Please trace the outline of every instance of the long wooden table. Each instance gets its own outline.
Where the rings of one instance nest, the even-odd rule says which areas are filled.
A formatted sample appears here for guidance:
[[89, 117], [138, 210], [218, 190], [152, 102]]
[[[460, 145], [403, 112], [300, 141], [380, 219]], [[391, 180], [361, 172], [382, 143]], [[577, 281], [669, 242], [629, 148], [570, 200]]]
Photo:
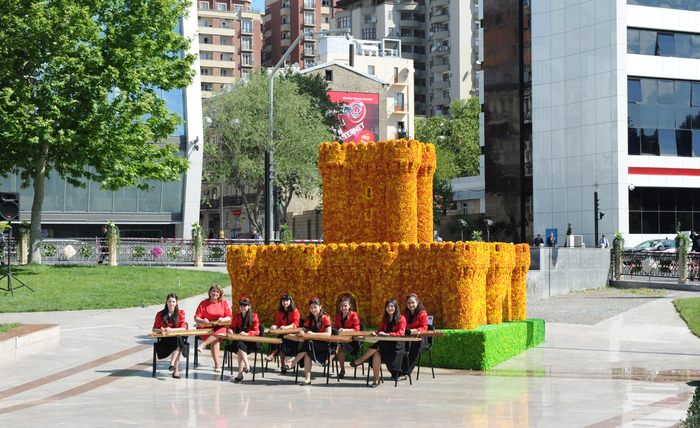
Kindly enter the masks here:
[[369, 343], [373, 343], [383, 341], [407, 342], [418, 342], [422, 340], [422, 339], [418, 337], [396, 336], [370, 336], [368, 337], [364, 337], [362, 340]]
[[282, 344], [282, 340], [278, 338], [267, 337], [263, 336], [252, 336], [236, 334], [231, 333], [229, 334], [216, 334], [215, 336], [223, 340], [243, 341], [259, 343]]
[[267, 330], [265, 331], [265, 335], [276, 335], [295, 334], [300, 332], [304, 329], [300, 328], [293, 328], [289, 329], [283, 329]]
[[426, 331], [422, 332], [419, 332], [413, 336], [420, 337], [441, 337], [445, 335], [446, 334], [442, 331]]
[[167, 337], [188, 336], [211, 335], [214, 331], [214, 329], [193, 329], [195, 330], [190, 329], [190, 330], [178, 331], [155, 333], [151, 333], [146, 336], [151, 337], [160, 338]]
[[289, 340], [301, 342], [304, 341], [312, 340], [329, 342], [342, 343], [347, 343], [352, 342], [352, 337], [341, 337], [341, 336], [325, 334], [321, 335], [310, 335], [298, 336], [295, 334], [287, 334], [282, 338]]
[[215, 321], [214, 321], [207, 323], [198, 324], [195, 326], [202, 328], [220, 327], [227, 326], [231, 325], [232, 321], [231, 320], [223, 322]]
[[[359, 337], [370, 337], [376, 331], [353, 331], [351, 332], [340, 332], [339, 334], [340, 336]], [[418, 332], [410, 337], [440, 337], [446, 335], [441, 331], [426, 331], [424, 332]]]

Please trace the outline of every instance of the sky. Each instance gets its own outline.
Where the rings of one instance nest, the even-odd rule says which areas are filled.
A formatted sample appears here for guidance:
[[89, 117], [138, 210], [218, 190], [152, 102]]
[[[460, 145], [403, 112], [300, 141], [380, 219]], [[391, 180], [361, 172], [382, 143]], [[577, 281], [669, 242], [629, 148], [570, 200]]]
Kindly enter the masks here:
[[251, 9], [257, 10], [260, 11], [264, 11], [265, 9], [265, 0], [253, 0], [252, 3]]

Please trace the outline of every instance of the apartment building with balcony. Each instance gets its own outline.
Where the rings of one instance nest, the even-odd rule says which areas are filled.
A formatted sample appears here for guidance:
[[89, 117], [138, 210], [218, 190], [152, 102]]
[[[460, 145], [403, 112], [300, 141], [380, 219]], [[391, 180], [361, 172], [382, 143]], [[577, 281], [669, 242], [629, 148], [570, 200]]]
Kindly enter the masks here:
[[209, 98], [214, 91], [241, 78], [245, 78], [257, 68], [262, 65], [262, 51], [263, 47], [262, 32], [263, 13], [251, 10], [251, 0], [197, 0], [197, 11], [199, 26], [200, 58], [200, 73], [202, 98]]
[[[329, 30], [331, 21], [334, 15], [334, 7], [337, 0], [265, 0], [263, 63], [267, 67], [274, 67], [288, 50], [299, 35], [305, 32], [314, 31]], [[300, 69], [315, 64], [317, 51], [316, 40], [309, 38], [301, 41], [293, 50], [287, 62], [291, 64], [298, 63]]]
[[365, 40], [379, 40], [385, 38], [396, 38], [401, 40], [401, 57], [414, 60], [414, 100], [416, 114], [430, 115], [449, 115], [449, 104], [456, 99], [468, 98], [478, 92], [478, 82], [477, 72], [481, 70], [479, 48], [483, 43], [479, 37], [481, 26], [477, 23], [481, 0], [339, 0], [336, 5], [339, 9], [331, 23], [331, 28], [348, 28], [355, 38]]

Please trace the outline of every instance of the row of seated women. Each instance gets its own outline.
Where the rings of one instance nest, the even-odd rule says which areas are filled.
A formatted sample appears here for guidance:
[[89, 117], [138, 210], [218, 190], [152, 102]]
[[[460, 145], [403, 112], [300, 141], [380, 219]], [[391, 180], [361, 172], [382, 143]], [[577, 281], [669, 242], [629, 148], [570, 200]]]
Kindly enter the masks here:
[[[309, 315], [302, 320], [291, 295], [285, 293], [280, 299], [273, 330], [282, 329], [302, 328], [298, 336], [326, 335], [346, 331], [360, 331], [360, 321], [357, 313], [352, 310], [350, 298], [344, 297], [339, 302], [339, 310], [335, 315], [335, 322], [331, 324], [331, 317], [324, 311], [319, 298], [309, 300]], [[217, 329], [213, 334], [224, 334], [228, 331], [244, 335], [256, 336], [260, 333], [258, 316], [252, 311], [250, 299], [242, 296], [239, 300], [239, 312], [233, 318], [229, 306], [223, 299], [223, 290], [216, 284], [209, 289], [209, 298], [200, 303], [194, 320], [198, 324], [216, 321], [223, 322], [232, 321], [230, 326]], [[366, 353], [350, 363], [352, 368], [371, 358], [374, 380], [372, 387], [378, 386], [380, 365], [383, 359], [392, 376], [402, 379], [414, 369], [416, 358], [428, 344], [424, 338], [421, 342], [383, 341], [375, 343]], [[402, 336], [428, 330], [428, 316], [418, 296], [410, 293], [406, 298], [406, 307], [402, 315], [395, 299], [385, 301], [385, 312], [375, 336]], [[305, 378], [301, 385], [311, 385], [311, 361], [322, 367], [327, 360], [332, 344], [325, 341], [305, 340], [299, 350], [299, 342], [283, 339], [282, 344], [278, 344], [266, 360], [272, 361], [278, 352], [282, 363], [282, 374], [298, 364], [304, 366]], [[227, 350], [237, 354], [238, 373], [233, 382], [241, 382], [244, 374], [250, 371], [247, 355], [254, 351], [255, 343], [241, 340], [227, 346]], [[179, 377], [177, 366], [180, 349], [185, 339], [174, 337], [170, 345], [163, 345], [163, 352], [158, 351], [158, 358], [166, 358], [172, 352], [170, 368], [173, 372], [173, 377]], [[165, 309], [157, 315], [154, 331], [173, 330], [168, 322], [177, 310], [177, 300], [170, 295]], [[343, 378], [345, 374], [345, 354], [358, 355], [360, 344], [355, 341], [338, 345], [337, 352], [341, 368], [338, 377]], [[220, 371], [218, 337], [212, 336], [200, 336], [203, 340], [196, 352], [202, 352], [205, 346], [210, 345], [216, 372]], [[289, 364], [285, 364], [285, 356], [297, 354]], [[409, 346], [408, 358], [404, 361], [405, 346]], [[179, 310], [179, 318], [184, 320], [184, 312]]]

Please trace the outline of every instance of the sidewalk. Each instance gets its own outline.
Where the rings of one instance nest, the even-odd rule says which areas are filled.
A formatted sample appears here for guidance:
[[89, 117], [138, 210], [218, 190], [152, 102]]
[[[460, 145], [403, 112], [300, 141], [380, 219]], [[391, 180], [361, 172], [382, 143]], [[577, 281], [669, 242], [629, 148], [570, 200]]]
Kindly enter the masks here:
[[[700, 340], [691, 334], [670, 303], [673, 298], [690, 296], [694, 293], [674, 292], [594, 325], [547, 324], [546, 342], [485, 372], [436, 369], [436, 379], [431, 379], [429, 369], [421, 372], [420, 381], [400, 383], [397, 389], [389, 382], [375, 389], [366, 388], [364, 379], [353, 380], [351, 375], [339, 383], [333, 376], [328, 387], [316, 366], [311, 387], [295, 386], [292, 375], [281, 376], [276, 366], [253, 384], [248, 374], [243, 383], [220, 382], [208, 353], [200, 354], [203, 365], [184, 377], [184, 359], [181, 364], [182, 380], [171, 379], [165, 362], [159, 363], [157, 378], [151, 378], [152, 340], [146, 337], [161, 306], [115, 310], [42, 313], [0, 314], [0, 323], [56, 323], [61, 325], [60, 345], [14, 360], [0, 360], [0, 426], [165, 426], [298, 426], [342, 424], [352, 426], [384, 426], [399, 423], [406, 426], [551, 427], [670, 427], [683, 418], [694, 390], [686, 382], [700, 378]], [[179, 302], [189, 322], [204, 294]], [[225, 289], [226, 299], [230, 301], [230, 289]]]

